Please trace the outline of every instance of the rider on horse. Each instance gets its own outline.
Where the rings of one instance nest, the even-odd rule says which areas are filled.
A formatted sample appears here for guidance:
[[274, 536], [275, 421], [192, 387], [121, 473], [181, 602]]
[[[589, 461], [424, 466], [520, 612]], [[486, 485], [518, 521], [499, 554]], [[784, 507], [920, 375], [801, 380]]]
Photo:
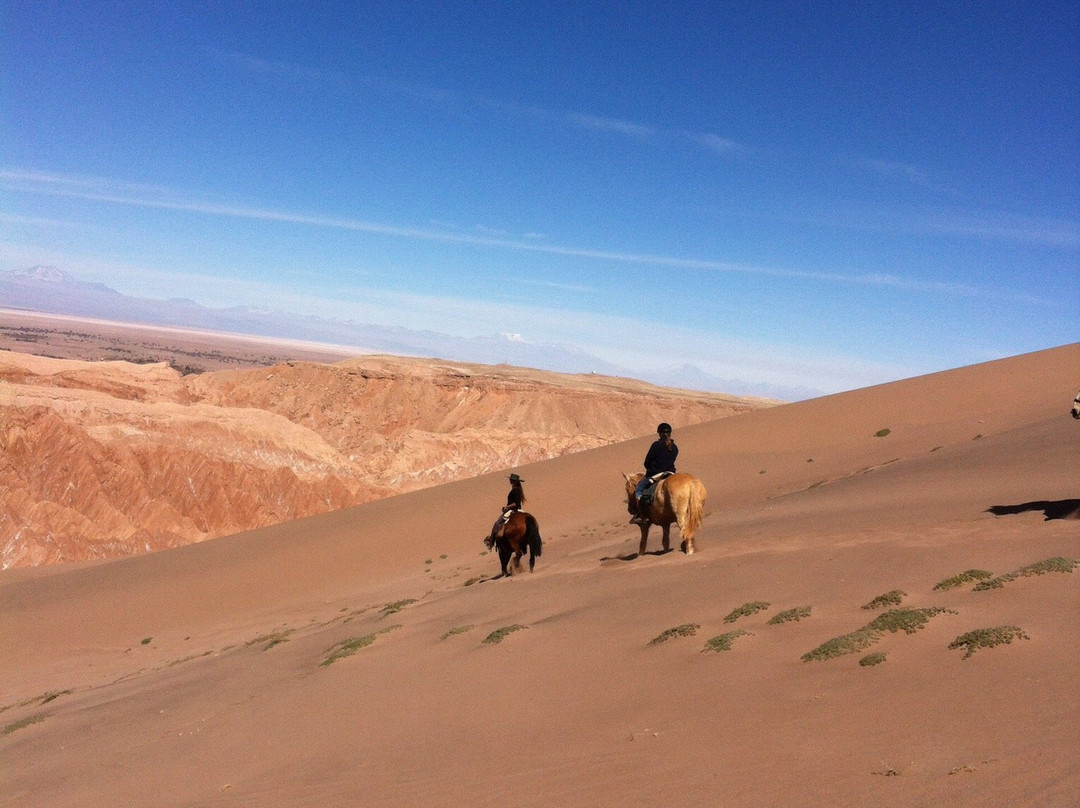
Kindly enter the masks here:
[[521, 484], [523, 480], [515, 473], [511, 473], [509, 477], [511, 488], [507, 496], [507, 502], [503, 508], [500, 516], [493, 525], [491, 535], [484, 541], [490, 551], [496, 539], [501, 533], [510, 515], [515, 511], [521, 510], [526, 498]]
[[658, 439], [652, 444], [644, 460], [645, 475], [635, 488], [634, 494], [639, 512], [629, 521], [634, 524], [643, 524], [648, 521], [650, 503], [643, 501], [643, 493], [659, 480], [659, 475], [667, 476], [676, 472], [675, 463], [678, 453], [678, 448], [671, 437], [672, 429], [671, 425], [665, 422], [659, 424], [657, 428]]

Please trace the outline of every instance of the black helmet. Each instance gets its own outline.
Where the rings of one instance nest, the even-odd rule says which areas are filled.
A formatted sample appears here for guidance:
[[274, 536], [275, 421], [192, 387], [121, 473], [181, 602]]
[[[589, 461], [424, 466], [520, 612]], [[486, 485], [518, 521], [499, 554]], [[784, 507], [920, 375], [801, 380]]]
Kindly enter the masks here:
[[671, 425], [665, 422], [661, 422], [657, 427], [657, 434], [671, 433], [672, 429]]

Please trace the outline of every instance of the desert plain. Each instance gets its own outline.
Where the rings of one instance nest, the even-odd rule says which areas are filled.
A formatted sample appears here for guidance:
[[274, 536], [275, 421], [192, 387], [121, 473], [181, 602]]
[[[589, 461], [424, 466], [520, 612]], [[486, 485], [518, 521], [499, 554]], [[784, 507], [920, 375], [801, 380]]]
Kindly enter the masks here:
[[651, 435], [517, 467], [545, 542], [535, 567], [504, 578], [481, 542], [505, 497], [507, 469], [235, 535], [126, 558], [8, 569], [0, 575], [0, 797], [3, 806], [784, 806], [1072, 806], [1080, 794], [1080, 423], [1068, 416], [1080, 369], [1080, 343], [788, 405], [760, 409], [675, 430], [680, 470], [699, 476], [710, 492], [695, 555], [661, 551], [657, 534], [639, 556], [639, 529], [628, 524], [622, 473], [638, 470]]

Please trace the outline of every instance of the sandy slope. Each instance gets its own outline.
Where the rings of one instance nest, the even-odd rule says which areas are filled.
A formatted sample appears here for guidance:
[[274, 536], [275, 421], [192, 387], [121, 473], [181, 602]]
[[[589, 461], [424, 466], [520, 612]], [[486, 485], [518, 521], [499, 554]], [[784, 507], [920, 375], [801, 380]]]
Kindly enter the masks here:
[[[626, 523], [619, 471], [636, 469], [647, 442], [632, 441], [520, 469], [546, 542], [536, 573], [489, 581], [498, 564], [479, 544], [505, 494], [500, 473], [202, 544], [104, 563], [0, 573], [0, 794], [4, 805], [628, 806], [641, 805], [801, 806], [1071, 806], [1080, 790], [1079, 572], [1019, 577], [994, 590], [933, 589], [943, 579], [976, 567], [1000, 575], [1055, 556], [1080, 559], [1080, 426], [1067, 416], [1080, 366], [1080, 344], [1063, 348], [677, 429], [682, 469], [702, 476], [711, 494], [695, 557], [674, 553], [633, 558], [638, 532]], [[868, 650], [824, 661], [800, 661], [803, 654], [874, 619], [862, 606], [891, 589], [904, 591], [903, 607], [946, 607], [915, 634], [887, 633]], [[1027, 637], [965, 656], [947, 645], [966, 631], [1005, 625], [1021, 627]], [[350, 657], [323, 665], [336, 642], [369, 635], [374, 641]], [[702, 653], [706, 639], [741, 629], [730, 651]], [[696, 635], [648, 644], [668, 628], [699, 623]], [[809, 606], [810, 617], [778, 625], [767, 622], [783, 610]], [[752, 600], [770, 608], [727, 624], [724, 616]], [[495, 629], [521, 625], [498, 645], [481, 642]], [[872, 650], [887, 653], [884, 664], [863, 668], [857, 661]], [[385, 604], [413, 599], [386, 615]]]

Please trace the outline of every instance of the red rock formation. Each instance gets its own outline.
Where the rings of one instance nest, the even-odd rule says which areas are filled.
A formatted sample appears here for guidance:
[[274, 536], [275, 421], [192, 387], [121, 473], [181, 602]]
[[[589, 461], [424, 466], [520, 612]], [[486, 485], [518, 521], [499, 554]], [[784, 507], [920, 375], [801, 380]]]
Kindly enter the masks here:
[[764, 401], [660, 389], [634, 381], [425, 360], [367, 357], [332, 365], [303, 362], [186, 377], [164, 364], [59, 360], [0, 352], [0, 562], [3, 568], [110, 557], [176, 546], [311, 515], [398, 493], [599, 446], [649, 433], [658, 419], [688, 425], [767, 405]]

